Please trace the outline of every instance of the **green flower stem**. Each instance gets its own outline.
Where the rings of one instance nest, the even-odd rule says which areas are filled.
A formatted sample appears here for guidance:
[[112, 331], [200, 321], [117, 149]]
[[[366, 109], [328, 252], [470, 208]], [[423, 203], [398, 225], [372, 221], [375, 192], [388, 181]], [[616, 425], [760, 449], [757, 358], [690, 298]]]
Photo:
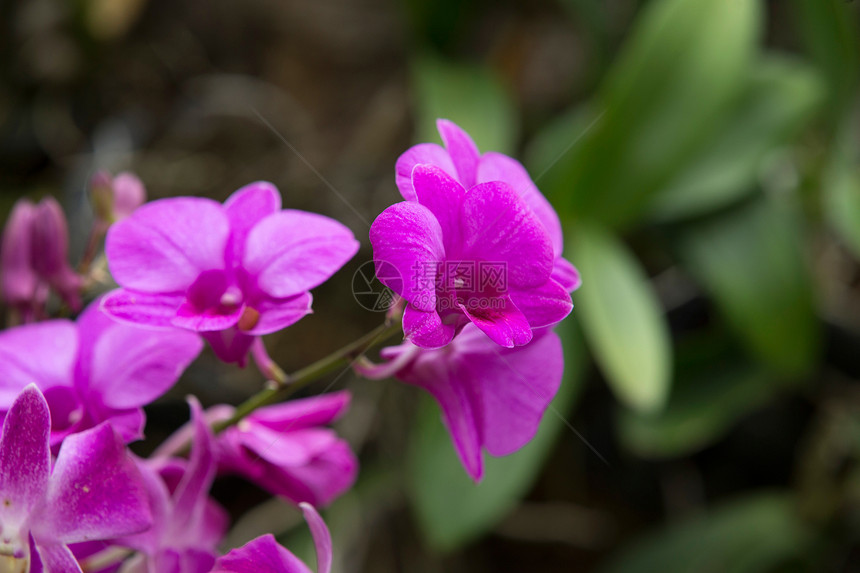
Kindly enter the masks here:
[[[238, 406], [231, 417], [213, 425], [213, 432], [218, 433], [236, 424], [259, 408], [283, 401], [296, 392], [324, 376], [342, 368], [348, 367], [366, 352], [381, 345], [395, 335], [401, 332], [400, 320], [389, 320], [360, 338], [325, 357], [289, 375], [284, 376], [281, 382], [271, 380], [267, 387]], [[187, 455], [190, 450], [190, 441], [175, 451], [176, 455]], [[280, 373], [280, 368], [274, 365]]]

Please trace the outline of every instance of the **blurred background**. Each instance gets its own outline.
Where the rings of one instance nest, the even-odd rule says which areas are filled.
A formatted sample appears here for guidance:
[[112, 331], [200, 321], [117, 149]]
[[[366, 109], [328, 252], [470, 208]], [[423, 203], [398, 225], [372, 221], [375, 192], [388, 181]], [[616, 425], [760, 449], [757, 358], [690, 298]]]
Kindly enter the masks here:
[[[330, 387], [354, 391], [354, 407], [338, 426], [363, 461], [358, 485], [324, 513], [335, 535], [338, 572], [443, 572], [860, 571], [860, 108], [858, 98], [860, 1], [826, 0], [541, 0], [535, 1], [371, 0], [31, 0], [0, 3], [0, 206], [4, 217], [18, 197], [58, 196], [70, 217], [73, 260], [82, 252], [92, 218], [86, 195], [88, 177], [97, 169], [133, 170], [145, 181], [150, 198], [199, 194], [222, 200], [247, 181], [270, 180], [282, 190], [285, 206], [329, 214], [351, 227], [364, 246], [353, 262], [315, 293], [315, 313], [265, 342], [288, 372], [307, 364], [375, 327], [383, 317], [361, 307], [352, 297], [352, 274], [371, 257], [366, 231], [376, 214], [398, 199], [393, 162], [412, 143], [437, 140], [434, 118], [449, 117], [471, 133], [482, 151], [497, 150], [520, 158], [563, 218], [568, 256], [584, 276], [572, 316], [559, 327], [568, 353], [564, 384], [535, 441], [514, 456], [490, 460], [482, 486], [474, 486], [458, 463], [435, 407], [415, 389], [391, 381], [369, 382], [344, 373]], [[240, 401], [261, 387], [257, 370], [225, 366], [206, 353], [171, 394], [149, 408], [148, 440], [136, 446], [143, 453], [188, 418], [183, 395], [195, 392], [205, 404]], [[216, 484], [215, 494], [237, 520], [230, 546], [270, 530], [299, 554], [310, 547], [300, 516], [239, 479]]]

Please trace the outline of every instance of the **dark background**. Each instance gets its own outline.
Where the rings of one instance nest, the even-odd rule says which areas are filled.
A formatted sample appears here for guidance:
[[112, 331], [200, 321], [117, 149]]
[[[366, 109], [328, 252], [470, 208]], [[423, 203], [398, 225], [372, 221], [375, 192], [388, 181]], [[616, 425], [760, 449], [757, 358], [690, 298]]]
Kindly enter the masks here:
[[[486, 481], [476, 490], [459, 467], [433, 407], [400, 383], [360, 381], [349, 372], [311, 387], [309, 393], [348, 387], [355, 393], [353, 409], [338, 426], [363, 460], [359, 485], [324, 514], [334, 533], [338, 572], [614, 571], [860, 571], [860, 389], [860, 177], [856, 79], [858, 74], [858, 3], [835, 0], [567, 0], [534, 2], [193, 0], [31, 0], [0, 4], [0, 196], [5, 214], [17, 198], [57, 195], [69, 214], [73, 260], [81, 255], [91, 219], [85, 188], [94, 169], [132, 170], [144, 180], [150, 198], [199, 194], [222, 200], [248, 181], [270, 180], [281, 189], [285, 206], [328, 214], [352, 228], [363, 249], [333, 280], [315, 290], [314, 314], [265, 342], [287, 372], [301, 367], [372, 329], [383, 317], [358, 306], [351, 293], [352, 273], [372, 256], [366, 234], [373, 217], [398, 198], [393, 163], [413, 142], [437, 140], [432, 121], [442, 115], [466, 127], [483, 151], [499, 150], [520, 158], [560, 212], [570, 244], [565, 253], [584, 274], [573, 315], [561, 327], [568, 353], [564, 388], [535, 445], [488, 468]], [[152, 406], [145, 451], [188, 417], [182, 395], [196, 393], [206, 405], [243, 400], [263, 383], [256, 370], [223, 365], [206, 353], [168, 396]], [[214, 493], [237, 518], [256, 507], [232, 532], [228, 547], [270, 530], [300, 554], [309, 545], [298, 515], [238, 479], [217, 483]]]

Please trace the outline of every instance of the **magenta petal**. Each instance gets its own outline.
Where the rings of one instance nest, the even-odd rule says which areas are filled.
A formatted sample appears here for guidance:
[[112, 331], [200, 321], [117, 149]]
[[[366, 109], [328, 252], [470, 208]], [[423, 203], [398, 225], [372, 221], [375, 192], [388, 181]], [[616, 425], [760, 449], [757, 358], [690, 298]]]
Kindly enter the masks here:
[[44, 502], [33, 512], [31, 530], [35, 539], [54, 539], [67, 544], [96, 539], [107, 539], [142, 532], [150, 526], [152, 521], [145, 491], [139, 471], [126, 450], [125, 445], [109, 424], [105, 423], [84, 432], [68, 436], [62, 445], [53, 470]]
[[0, 248], [0, 265], [2, 269], [0, 276], [3, 297], [9, 304], [30, 304], [36, 295], [39, 279], [32, 264], [32, 227], [36, 209], [34, 204], [28, 200], [22, 199], [16, 202], [3, 230]]
[[410, 148], [398, 158], [395, 169], [396, 183], [404, 199], [408, 201], [416, 201], [417, 197], [412, 184], [412, 175], [414, 167], [419, 164], [427, 164], [437, 166], [453, 177], [457, 177], [457, 171], [447, 151], [439, 145], [431, 143], [421, 143]]
[[281, 209], [281, 195], [273, 184], [263, 181], [259, 181], [244, 186], [232, 194], [224, 203], [224, 209], [230, 221], [232, 231], [231, 246], [233, 261], [239, 262], [244, 252], [246, 238], [252, 227], [269, 215], [275, 213]]
[[172, 321], [183, 302], [184, 296], [180, 294], [153, 294], [121, 289], [117, 289], [104, 296], [101, 303], [101, 310], [116, 320], [148, 327], [173, 329]]
[[274, 536], [269, 533], [253, 540], [242, 547], [231, 551], [217, 560], [213, 573], [311, 573], [310, 569], [291, 553], [276, 542]]
[[477, 181], [477, 173], [480, 156], [478, 149], [469, 135], [457, 125], [447, 119], [437, 119], [437, 128], [448, 152], [457, 171], [457, 177], [464, 187], [471, 188]]
[[36, 547], [42, 566], [42, 571], [46, 573], [80, 573], [82, 570], [77, 560], [72, 552], [65, 544], [59, 543], [37, 543]]
[[143, 205], [128, 218], [113, 225], [108, 232], [105, 249], [111, 273], [117, 282], [125, 288], [145, 292], [180, 292], [188, 288], [202, 271], [225, 267], [225, 251], [230, 235], [230, 223], [220, 204], [209, 199], [197, 198], [166, 199]]
[[574, 265], [562, 257], [557, 257], [555, 260], [551, 278], [560, 284], [563, 288], [569, 292], [573, 292], [580, 287], [582, 282], [579, 272]]
[[[168, 331], [143, 329], [111, 321], [107, 316], [99, 315], [93, 319], [109, 322], [93, 344], [91, 354], [87, 357], [89, 361], [89, 388], [101, 398], [105, 406], [121, 410], [145, 406], [166, 392], [178, 379], [182, 373], [197, 356], [202, 348], [202, 340], [195, 334], [178, 330]], [[83, 337], [87, 337], [87, 330], [83, 328], [89, 321], [81, 325]]]
[[176, 316], [172, 319], [171, 324], [176, 327], [198, 332], [204, 332], [219, 331], [227, 329], [237, 324], [242, 315], [243, 307], [239, 306], [231, 308], [226, 311], [219, 309], [210, 309], [200, 310], [187, 303], [183, 303], [177, 311]]
[[267, 489], [278, 495], [282, 495], [296, 502], [308, 502], [318, 506], [326, 506], [343, 493], [352, 487], [358, 474], [358, 461], [347, 443], [342, 440], [337, 440], [315, 457], [311, 463], [299, 467], [287, 468], [278, 468], [283, 471], [271, 473], [271, 477], [275, 479], [270, 482], [262, 482]]
[[293, 324], [311, 312], [312, 296], [308, 291], [295, 296], [280, 299], [264, 296], [248, 301], [248, 306], [254, 309], [260, 315], [254, 326], [244, 330], [247, 334], [259, 336], [279, 331]]
[[266, 217], [254, 227], [248, 235], [243, 260], [245, 269], [251, 276], [255, 276], [260, 289], [275, 298], [283, 298], [299, 294], [317, 286], [329, 278], [357, 253], [359, 245], [350, 230], [339, 222], [321, 215], [292, 210], [284, 210]]
[[341, 416], [349, 407], [351, 396], [348, 391], [341, 391], [308, 398], [293, 400], [262, 408], [254, 412], [250, 417], [255, 423], [260, 424], [277, 431], [297, 430], [305, 428], [329, 424]]
[[455, 330], [453, 325], [443, 323], [441, 317], [435, 309], [427, 312], [409, 306], [404, 310], [403, 325], [404, 337], [417, 346], [428, 349], [440, 348], [450, 343], [454, 336]]
[[12, 533], [24, 525], [31, 511], [43, 497], [47, 489], [50, 470], [50, 452], [49, 448], [50, 416], [47, 402], [34, 384], [29, 384], [16, 398], [5, 418], [0, 439], [0, 495], [3, 499], [0, 509], [0, 524], [3, 530]]
[[308, 463], [317, 452], [338, 439], [333, 431], [321, 428], [282, 433], [254, 424], [248, 423], [239, 428], [236, 433], [243, 446], [254, 452], [259, 458], [276, 465], [283, 466], [298, 466]]
[[436, 306], [435, 275], [438, 264], [444, 260], [443, 235], [439, 222], [430, 210], [420, 204], [409, 202], [401, 202], [387, 208], [373, 222], [369, 234], [374, 253], [377, 275], [380, 281], [401, 296], [414, 307], [424, 311], [433, 311]]
[[16, 327], [0, 332], [0, 409], [8, 408], [22, 389], [34, 381], [40, 388], [45, 389], [55, 386], [71, 386], [74, 366], [78, 350], [78, 334], [74, 323], [66, 320], [49, 321]]
[[210, 331], [201, 333], [202, 338], [207, 341], [218, 358], [227, 363], [234, 363], [244, 366], [247, 356], [256, 337], [240, 331], [235, 326], [222, 331]]
[[471, 383], [480, 397], [482, 408], [482, 433], [484, 446], [490, 454], [497, 456], [507, 455], [521, 448], [533, 438], [537, 431], [542, 417], [559, 388], [563, 372], [563, 352], [560, 340], [556, 334], [548, 331], [538, 332], [530, 344], [510, 350], [501, 350], [483, 335], [467, 328], [461, 334], [462, 340], [458, 339], [463, 347], [462, 373], [463, 383]]
[[507, 287], [530, 287], [544, 284], [551, 274], [554, 257], [548, 234], [536, 216], [507, 184], [500, 182], [478, 184], [469, 191], [463, 204], [463, 223], [466, 242], [463, 254], [478, 260], [504, 263], [506, 267]]
[[511, 289], [510, 298], [516, 306], [526, 317], [531, 328], [539, 328], [552, 325], [564, 319], [571, 311], [573, 307], [569, 291], [554, 280], [548, 280], [543, 286], [526, 290]]
[[477, 182], [503, 181], [512, 187], [517, 194], [531, 209], [543, 225], [550, 237], [555, 255], [560, 255], [563, 248], [562, 228], [558, 215], [551, 205], [538, 189], [521, 163], [510, 157], [496, 152], [488, 152], [481, 157], [478, 172]]
[[315, 546], [317, 558], [317, 573], [330, 573], [332, 564], [333, 551], [330, 533], [326, 525], [318, 513], [310, 504], [302, 503], [300, 505], [311, 532]]
[[531, 341], [532, 333], [530, 324], [523, 312], [516, 306], [509, 295], [495, 297], [490, 300], [490, 309], [470, 309], [461, 303], [460, 307], [470, 320], [494, 342], [507, 348], [524, 345]]
[[422, 355], [408, 376], [403, 377], [403, 380], [421, 387], [428, 391], [438, 402], [442, 411], [443, 421], [451, 436], [456, 450], [468, 474], [476, 481], [480, 481], [483, 475], [483, 463], [481, 449], [482, 442], [479, 403], [477, 404], [470, 388], [471, 381], [458, 379], [453, 372], [454, 364], [448, 364], [444, 358], [433, 354]]
[[444, 245], [449, 253], [454, 252], [459, 246], [462, 240], [461, 219], [461, 207], [467, 190], [454, 179], [438, 167], [427, 165], [418, 165], [414, 169], [412, 179], [418, 202], [429, 209], [438, 221], [442, 231]]
[[191, 418], [194, 433], [192, 443], [191, 458], [181, 481], [177, 487], [174, 497], [175, 502], [172, 527], [179, 531], [187, 528], [194, 530], [202, 525], [210, 487], [214, 479], [216, 469], [213, 451], [213, 437], [211, 429], [205, 420], [199, 403], [196, 398], [190, 396], [188, 400], [191, 410]]

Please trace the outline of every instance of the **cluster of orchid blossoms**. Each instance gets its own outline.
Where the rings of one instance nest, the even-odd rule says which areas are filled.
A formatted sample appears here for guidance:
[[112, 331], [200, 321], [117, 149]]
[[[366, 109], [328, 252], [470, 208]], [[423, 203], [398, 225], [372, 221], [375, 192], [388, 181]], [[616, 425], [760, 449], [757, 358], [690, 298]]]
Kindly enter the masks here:
[[[219, 551], [229, 525], [228, 515], [209, 494], [214, 480], [225, 474], [238, 475], [301, 508], [315, 541], [318, 571], [328, 573], [332, 565], [332, 542], [318, 511], [353, 486], [359, 466], [350, 446], [328, 426], [347, 411], [351, 397], [345, 391], [286, 401], [297, 390], [337, 368], [350, 367], [368, 379], [394, 378], [425, 389], [437, 399], [457, 452], [468, 474], [477, 482], [483, 477], [483, 451], [502, 457], [529, 443], [562, 380], [562, 346], [552, 327], [572, 311], [570, 293], [580, 285], [577, 270], [561, 256], [563, 241], [558, 217], [518, 161], [497, 153], [481, 154], [467, 134], [449, 121], [437, 123], [444, 145], [418, 144], [404, 153], [396, 164], [396, 182], [404, 200], [383, 211], [369, 229], [378, 277], [396, 296], [383, 324], [364, 338], [289, 376], [268, 355], [260, 336], [285, 329], [312, 311], [312, 289], [327, 280], [355, 255], [360, 245], [349, 229], [328, 217], [282, 208], [280, 192], [270, 183], [250, 183], [223, 202], [184, 196], [145, 203], [144, 187], [134, 175], [97, 173], [90, 182], [95, 221], [86, 252], [76, 271], [68, 264], [68, 233], [63, 212], [54, 200], [17, 203], [5, 228], [2, 246], [2, 288], [11, 327], [0, 333], [0, 411], [4, 416], [0, 451], [0, 572], [118, 572], [123, 573], [310, 572], [309, 568], [268, 534], [223, 555]], [[251, 357], [269, 381], [262, 391], [238, 407], [217, 405], [205, 410], [190, 396], [190, 421], [145, 459], [131, 453], [127, 444], [144, 438], [146, 406], [169, 390], [206, 344], [223, 361], [244, 366]], [[403, 343], [381, 349], [379, 364], [364, 356], [403, 329]], [[103, 283], [104, 263], [118, 289], [81, 297]], [[75, 320], [48, 317], [71, 312]], [[83, 297], [93, 300], [81, 311]]]

